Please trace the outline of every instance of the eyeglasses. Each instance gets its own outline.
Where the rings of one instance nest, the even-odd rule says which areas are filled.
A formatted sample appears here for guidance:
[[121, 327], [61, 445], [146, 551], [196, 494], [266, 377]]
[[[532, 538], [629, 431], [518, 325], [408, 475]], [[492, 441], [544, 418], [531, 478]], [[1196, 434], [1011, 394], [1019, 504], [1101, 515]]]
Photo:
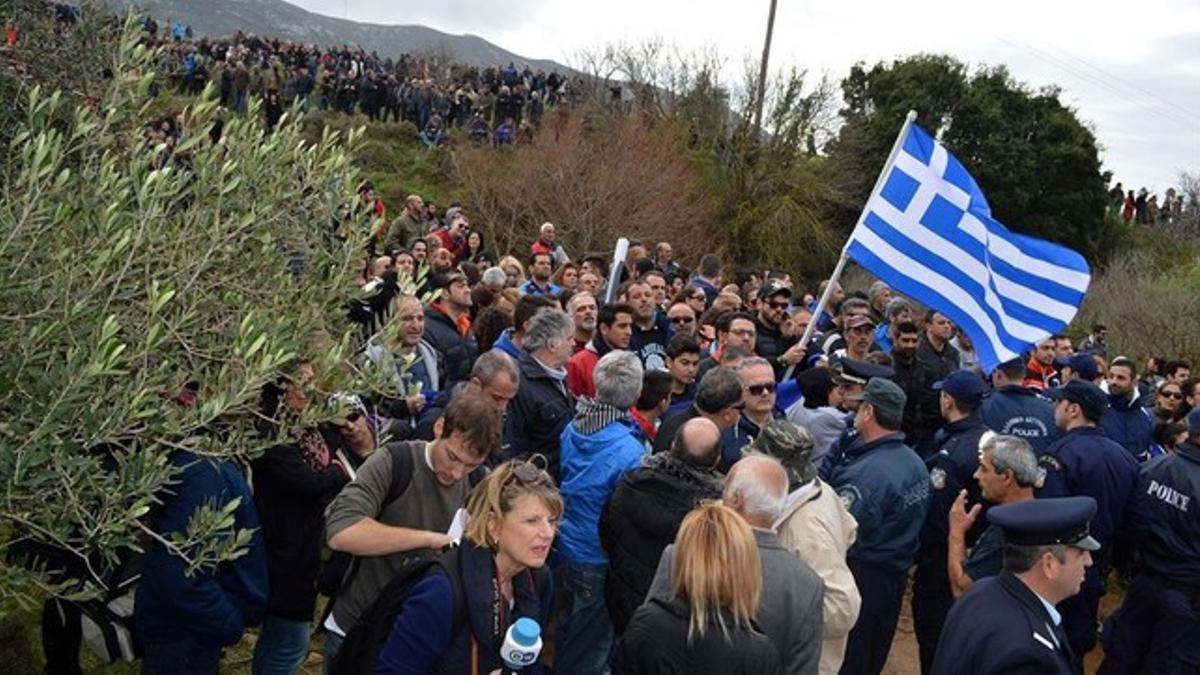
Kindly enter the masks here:
[[780, 302], [768, 302], [769, 306], [774, 309], [785, 310], [790, 307], [790, 302], [786, 301]]
[[751, 394], [755, 396], [760, 396], [774, 392], [776, 387], [775, 383], [766, 383], [762, 384], [747, 385], [746, 390]]
[[686, 324], [694, 322], [695, 318], [690, 316], [675, 316], [670, 318], [670, 322], [674, 324]]
[[1162, 391], [1164, 392], [1159, 392], [1159, 396], [1172, 399], [1181, 400], [1183, 399], [1183, 395], [1181, 392], [1169, 391]]

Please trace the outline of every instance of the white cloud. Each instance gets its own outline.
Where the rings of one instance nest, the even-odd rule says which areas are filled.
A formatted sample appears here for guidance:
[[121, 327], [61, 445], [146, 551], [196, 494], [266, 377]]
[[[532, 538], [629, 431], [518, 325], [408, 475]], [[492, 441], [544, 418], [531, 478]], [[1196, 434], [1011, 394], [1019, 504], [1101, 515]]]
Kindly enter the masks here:
[[[1135, 5], [1109, 0], [1088, 3], [1021, 0], [987, 4], [945, 0], [921, 0], [911, 3], [792, 0], [778, 4], [771, 63], [773, 69], [795, 65], [840, 79], [856, 61], [874, 62], [920, 52], [947, 53], [970, 63], [1006, 64], [1015, 78], [1036, 87], [1055, 84], [1063, 89], [1062, 98], [1093, 126], [1104, 149], [1105, 166], [1124, 182], [1165, 190], [1180, 170], [1200, 171], [1200, 5], [1192, 0], [1144, 0]], [[769, 0], [730, 2], [726, 0], [611, 0], [602, 3], [537, 0], [447, 0], [395, 3], [380, 0], [294, 0], [310, 10], [341, 17], [347, 3], [350, 19], [388, 23], [420, 23], [449, 32], [471, 32], [521, 55], [570, 62], [580, 49], [660, 36], [686, 50], [714, 45], [725, 58], [727, 78], [739, 80], [745, 59], [760, 55]]]

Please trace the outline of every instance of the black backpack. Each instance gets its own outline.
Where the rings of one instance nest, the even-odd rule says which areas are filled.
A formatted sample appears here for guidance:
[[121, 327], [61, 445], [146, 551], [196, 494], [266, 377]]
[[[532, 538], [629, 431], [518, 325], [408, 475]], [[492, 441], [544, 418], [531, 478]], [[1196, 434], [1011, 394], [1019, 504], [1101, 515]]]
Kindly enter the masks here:
[[419, 558], [408, 561], [383, 589], [346, 635], [334, 659], [330, 673], [334, 675], [369, 675], [375, 672], [379, 654], [391, 633], [395, 619], [417, 583], [424, 579], [437, 568], [441, 568], [449, 580], [453, 595], [452, 639], [460, 633], [466, 622], [465, 603], [459, 569], [459, 550], [455, 548], [436, 558]]

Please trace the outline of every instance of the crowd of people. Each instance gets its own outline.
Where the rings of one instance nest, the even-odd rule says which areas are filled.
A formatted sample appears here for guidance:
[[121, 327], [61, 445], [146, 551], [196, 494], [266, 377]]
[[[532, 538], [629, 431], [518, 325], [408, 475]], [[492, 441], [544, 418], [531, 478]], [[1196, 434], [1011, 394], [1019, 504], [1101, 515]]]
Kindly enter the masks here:
[[[674, 259], [672, 244], [632, 242], [622, 262], [601, 254], [570, 255], [554, 223], [543, 224], [522, 256], [493, 254], [462, 204], [440, 211], [413, 194], [395, 220], [385, 220], [367, 183], [346, 216], [373, 233], [348, 308], [364, 339], [355, 366], [383, 377], [383, 389], [323, 394], [339, 412], [335, 424], [286, 426], [317, 399], [314, 367], [303, 361], [262, 394], [264, 432], [290, 437], [253, 462], [249, 471], [176, 453], [182, 474], [153, 526], [161, 533], [181, 532], [196, 505], [240, 497], [236, 525], [255, 529], [247, 555], [191, 577], [167, 547], [152, 547], [144, 561], [133, 617], [147, 672], [214, 672], [222, 651], [255, 625], [254, 673], [291, 673], [307, 658], [318, 606], [326, 672], [489, 672], [507, 666], [502, 655], [519, 618], [535, 620], [553, 646], [520, 672], [880, 673], [888, 657], [909, 583], [922, 673], [1082, 672], [1082, 659], [1097, 644], [1098, 609], [1112, 570], [1131, 585], [1121, 609], [1104, 624], [1104, 673], [1183, 672], [1197, 664], [1197, 590], [1200, 586], [1200, 523], [1193, 512], [1200, 493], [1200, 392], [1187, 362], [1151, 357], [1142, 367], [1110, 350], [1100, 324], [1082, 341], [1051, 335], [1022, 357], [982, 373], [968, 337], [935, 309], [921, 309], [880, 282], [848, 294], [838, 285], [804, 292], [784, 270], [727, 270], [718, 256], [706, 253], [691, 271]], [[47, 605], [47, 645], [62, 645], [61, 604]]]
[[[1109, 351], [1105, 326], [1097, 324], [1083, 340], [1049, 335], [1021, 357], [984, 371], [968, 336], [935, 308], [921, 308], [880, 281], [849, 293], [835, 280], [804, 290], [785, 269], [732, 269], [711, 252], [686, 269], [669, 243], [631, 241], [625, 258], [569, 250], [554, 222], [541, 224], [525, 251], [494, 251], [465, 204], [437, 207], [412, 194], [393, 217], [366, 182], [345, 210], [346, 226], [363, 228], [371, 240], [347, 294], [347, 320], [362, 331], [354, 366], [384, 384], [359, 391], [320, 391], [316, 360], [299, 360], [261, 393], [261, 435], [284, 439], [247, 466], [198, 458], [182, 446], [170, 456], [178, 474], [155, 511], [128, 624], [146, 673], [215, 673], [224, 651], [255, 629], [253, 673], [293, 673], [308, 659], [313, 633], [321, 633], [326, 673], [766, 673], [879, 674], [887, 661], [908, 587], [922, 673], [1077, 673], [1102, 635], [1104, 674], [1196, 672], [1200, 656], [1200, 389], [1187, 361], [1155, 355], [1139, 362]], [[179, 67], [178, 86], [190, 92], [215, 79], [225, 104], [240, 110], [251, 93], [428, 125], [510, 120], [537, 125], [531, 104], [570, 94], [562, 78], [507, 69], [453, 69], [449, 80], [434, 80], [419, 59], [388, 60], [347, 48], [326, 51], [247, 36], [195, 42], [179, 24], [162, 33], [150, 19], [144, 30]], [[195, 573], [173, 546], [201, 506], [224, 509], [249, 536], [242, 556]], [[43, 645], [49, 673], [77, 673], [83, 625], [121, 623], [93, 606], [55, 598], [43, 608]], [[1100, 626], [1099, 603], [1114, 575], [1128, 586], [1122, 606]], [[333, 422], [305, 425], [303, 411], [320, 404], [338, 411]], [[179, 133], [166, 119], [147, 128], [156, 146]], [[173, 404], [194, 405], [196, 392], [183, 392]]]
[[1195, 209], [1197, 204], [1185, 205], [1185, 195], [1172, 187], [1165, 190], [1161, 203], [1157, 194], [1151, 194], [1144, 186], [1136, 192], [1130, 188], [1127, 192], [1119, 181], [1109, 191], [1108, 213], [1111, 218], [1119, 217], [1127, 223], [1149, 226], [1165, 225], [1180, 222], [1186, 209]]
[[216, 85], [222, 105], [234, 111], [245, 112], [251, 97], [263, 98], [265, 114], [276, 121], [293, 102], [305, 110], [312, 108], [362, 114], [372, 121], [406, 121], [415, 125], [427, 146], [445, 143], [450, 129], [462, 129], [473, 141], [509, 144], [533, 136], [541, 125], [544, 114], [558, 104], [575, 101], [582, 89], [566, 74], [507, 63], [481, 67], [455, 62], [443, 63], [434, 57], [405, 53], [395, 58], [351, 46], [319, 47], [239, 32], [226, 38], [194, 37], [189, 26], [167, 20], [161, 26], [150, 14], [142, 18], [143, 42], [161, 49], [159, 69], [171, 87], [184, 94], [198, 94], [209, 83]]

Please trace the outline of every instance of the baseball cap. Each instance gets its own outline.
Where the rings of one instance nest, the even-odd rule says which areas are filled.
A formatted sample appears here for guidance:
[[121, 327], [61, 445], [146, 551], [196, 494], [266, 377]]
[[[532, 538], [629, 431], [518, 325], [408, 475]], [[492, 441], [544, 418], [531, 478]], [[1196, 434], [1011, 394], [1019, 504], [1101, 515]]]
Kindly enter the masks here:
[[902, 388], [890, 380], [883, 377], [871, 377], [863, 391], [846, 398], [871, 404], [874, 408], [882, 412], [887, 413], [896, 418], [902, 417], [907, 397]]
[[848, 329], [858, 328], [864, 326], [872, 326], [873, 322], [867, 315], [861, 314], [853, 314], [845, 320], [845, 328]]
[[759, 290], [758, 297], [764, 300], [776, 295], [783, 294], [790, 298], [793, 295], [791, 289], [784, 285], [780, 280], [773, 279], [767, 281]]
[[1200, 432], [1200, 407], [1196, 407], [1191, 410], [1186, 417], [1186, 420], [1189, 434], [1194, 434]]
[[932, 389], [943, 391], [957, 401], [969, 401], [981, 399], [985, 391], [984, 382], [972, 371], [963, 369], [950, 373], [945, 379], [935, 382]]
[[1087, 353], [1078, 353], [1067, 357], [1057, 357], [1054, 361], [1054, 365], [1060, 368], [1067, 367], [1084, 379], [1090, 381], [1094, 381], [1098, 375], [1098, 371], [1093, 356]]
[[430, 281], [433, 289], [442, 289], [447, 288], [453, 284], [460, 281], [466, 283], [467, 279], [466, 275], [456, 269], [451, 271], [443, 272], [433, 275]]
[[1052, 400], [1064, 399], [1080, 405], [1086, 417], [1093, 421], [1098, 421], [1108, 408], [1108, 400], [1106, 394], [1097, 386], [1093, 382], [1082, 379], [1073, 379], [1064, 386], [1047, 391], [1046, 395]]

